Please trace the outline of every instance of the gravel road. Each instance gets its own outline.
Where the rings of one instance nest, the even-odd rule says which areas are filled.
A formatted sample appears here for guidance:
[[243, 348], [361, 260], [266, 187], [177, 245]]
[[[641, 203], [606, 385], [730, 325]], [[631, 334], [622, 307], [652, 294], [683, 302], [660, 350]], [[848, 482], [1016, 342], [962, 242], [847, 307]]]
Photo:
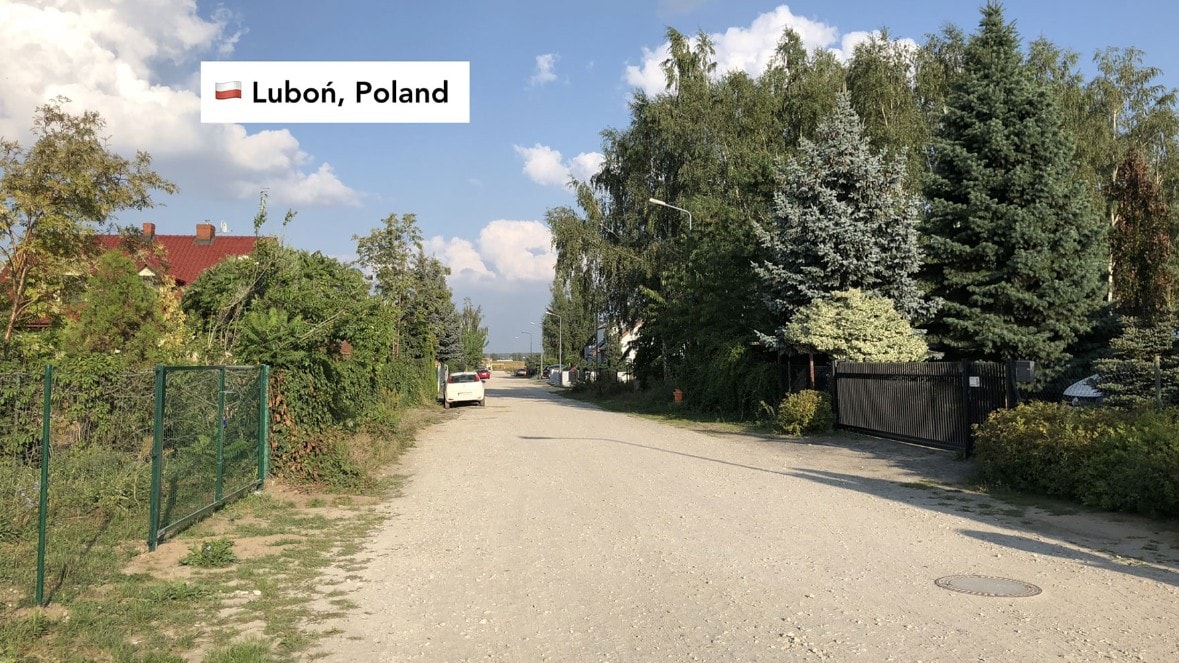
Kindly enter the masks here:
[[[327, 661], [1019, 661], [1179, 661], [1179, 524], [1110, 514], [1052, 513], [1041, 507], [1020, 507], [952, 487], [968, 468], [949, 454], [871, 438], [782, 440], [671, 426], [567, 400], [545, 385], [497, 374], [489, 383], [487, 405], [451, 409], [444, 422], [423, 432], [399, 469], [410, 476], [403, 494], [384, 505], [392, 516], [366, 547], [366, 568], [323, 590], [344, 591], [357, 606], [346, 619], [328, 624], [340, 631], [320, 643]], [[1031, 583], [1043, 592], [1023, 599], [943, 590], [934, 580], [955, 575], [993, 576]], [[1008, 589], [985, 579], [975, 587], [986, 591]]]

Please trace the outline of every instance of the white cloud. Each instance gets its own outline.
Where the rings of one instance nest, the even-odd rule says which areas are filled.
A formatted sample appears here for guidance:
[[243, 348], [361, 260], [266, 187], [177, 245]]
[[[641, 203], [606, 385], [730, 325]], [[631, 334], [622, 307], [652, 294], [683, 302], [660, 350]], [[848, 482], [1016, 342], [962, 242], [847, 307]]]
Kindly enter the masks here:
[[328, 163], [323, 163], [315, 173], [305, 173], [295, 170], [290, 170], [281, 178], [273, 177], [252, 182], [246, 181], [238, 183], [239, 195], [244, 198], [254, 196], [263, 188], [268, 189], [268, 196], [272, 199], [297, 207], [324, 205], [359, 206], [356, 193], [339, 180]]
[[[795, 15], [787, 5], [781, 5], [771, 11], [760, 15], [747, 27], [731, 27], [722, 33], [709, 34], [715, 46], [716, 76], [735, 71], [742, 71], [752, 76], [757, 76], [764, 72], [773, 56], [784, 31], [788, 27], [796, 31], [808, 53], [818, 47], [829, 49], [842, 59], [847, 59], [856, 45], [871, 36], [872, 32], [853, 32], [841, 37], [835, 26]], [[623, 79], [630, 85], [641, 89], [650, 96], [666, 91], [666, 82], [661, 63], [670, 57], [669, 43], [665, 43], [653, 50], [644, 47], [640, 64], [626, 66]]]
[[531, 86], [539, 86], [556, 80], [557, 76], [554, 70], [556, 63], [559, 59], [559, 55], [552, 53], [548, 53], [536, 56], [536, 67], [529, 81]]
[[569, 162], [569, 171], [572, 176], [578, 180], [583, 182], [587, 181], [600, 170], [601, 166], [605, 159], [603, 154], [596, 152], [591, 152], [587, 153], [580, 153]]
[[127, 156], [140, 149], [152, 154], [157, 170], [187, 190], [252, 199], [263, 186], [270, 189], [274, 204], [324, 205], [357, 204], [359, 195], [338, 179], [328, 164], [315, 165], [288, 130], [247, 132], [241, 125], [201, 124], [196, 72], [201, 56], [228, 57], [243, 34], [231, 12], [220, 7], [207, 17], [199, 15], [196, 0], [125, 0], [117, 3], [98, 0], [58, 0], [51, 6], [37, 6], [0, 0], [0, 60], [9, 64], [0, 83], [0, 136], [27, 142], [35, 108], [59, 95], [69, 98], [68, 112], [98, 111], [106, 121], [112, 148]]
[[551, 235], [547, 226], [537, 221], [493, 220], [483, 228], [474, 242], [461, 238], [432, 237], [426, 243], [426, 251], [436, 256], [452, 270], [451, 283], [486, 286], [493, 289], [514, 287], [523, 284], [549, 283], [553, 279], [556, 255], [551, 245]]
[[450, 268], [452, 280], [457, 280], [469, 283], [475, 283], [495, 280], [496, 275], [488, 269], [481, 256], [469, 240], [458, 238], [446, 239], [440, 236], [434, 236], [424, 243], [426, 252], [433, 255]]
[[512, 146], [524, 161], [523, 172], [536, 183], [549, 186], [568, 186], [571, 177], [581, 181], [586, 181], [596, 173], [604, 160], [604, 156], [596, 152], [583, 152], [567, 161], [563, 160], [560, 152], [550, 147], [538, 143], [531, 147]]
[[478, 238], [479, 252], [502, 279], [509, 281], [542, 281], [547, 283], [553, 279], [556, 255], [551, 243], [551, 233], [547, 226], [537, 221], [494, 220], [483, 228]]
[[537, 144], [532, 147], [513, 146], [515, 150], [524, 160], [523, 172], [535, 182], [544, 185], [563, 186], [567, 183], [569, 174], [568, 169], [562, 162], [560, 152], [544, 145]]

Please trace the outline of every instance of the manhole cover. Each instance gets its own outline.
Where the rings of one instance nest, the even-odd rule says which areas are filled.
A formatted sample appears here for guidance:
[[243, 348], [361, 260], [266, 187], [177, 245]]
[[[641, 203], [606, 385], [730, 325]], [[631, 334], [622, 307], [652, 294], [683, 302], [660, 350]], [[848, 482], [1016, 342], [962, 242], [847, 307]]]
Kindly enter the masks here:
[[1042, 590], [1037, 586], [1017, 580], [999, 577], [976, 575], [955, 575], [939, 578], [934, 582], [939, 587], [950, 590], [978, 596], [1003, 597], [1030, 597], [1040, 594]]

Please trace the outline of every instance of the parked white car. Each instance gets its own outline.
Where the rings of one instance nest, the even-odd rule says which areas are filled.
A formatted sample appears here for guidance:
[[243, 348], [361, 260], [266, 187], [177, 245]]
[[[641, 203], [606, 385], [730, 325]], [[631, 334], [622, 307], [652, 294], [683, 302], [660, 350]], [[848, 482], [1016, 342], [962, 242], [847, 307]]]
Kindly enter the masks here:
[[449, 374], [446, 382], [443, 395], [443, 408], [449, 408], [453, 403], [466, 402], [474, 402], [481, 406], [485, 406], [485, 391], [484, 384], [476, 372], [458, 372]]

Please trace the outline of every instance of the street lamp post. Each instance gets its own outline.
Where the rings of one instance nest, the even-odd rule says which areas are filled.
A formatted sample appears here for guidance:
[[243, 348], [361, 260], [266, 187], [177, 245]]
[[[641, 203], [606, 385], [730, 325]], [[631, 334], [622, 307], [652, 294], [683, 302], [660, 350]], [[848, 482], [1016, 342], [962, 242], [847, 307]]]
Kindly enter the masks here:
[[689, 234], [692, 232], [692, 214], [686, 209], [668, 203], [662, 200], [650, 197], [648, 203], [669, 208], [685, 213], [688, 217], [689, 227]]
[[[541, 360], [540, 364], [541, 370], [538, 374], [538, 380], [543, 376], [543, 368], [545, 365], [544, 354], [544, 350], [543, 335], [542, 333], [541, 354]], [[537, 326], [537, 322], [529, 322], [533, 326]]]
[[[563, 317], [548, 310], [546, 310], [544, 315], [551, 315], [558, 318], [559, 322], [558, 352], [559, 354], [558, 363], [561, 368], [562, 374], [564, 370], [563, 359]], [[563, 374], [562, 377], [559, 381], [563, 384]]]
[[[529, 337], [529, 353], [528, 357], [531, 358], [532, 352], [532, 344], [533, 334], [530, 332], [521, 330], [520, 334], [527, 334]], [[526, 371], [527, 369], [527, 360], [526, 362]]]
[[[689, 226], [688, 231], [690, 235], [692, 231], [692, 213], [686, 209], [668, 203], [660, 199], [651, 197], [648, 201], [651, 204], [665, 207], [679, 211], [687, 215]], [[664, 344], [663, 351], [664, 377], [665, 381], [669, 376], [669, 370], [666, 349]], [[691, 255], [689, 251], [688, 258], [690, 264]]]

